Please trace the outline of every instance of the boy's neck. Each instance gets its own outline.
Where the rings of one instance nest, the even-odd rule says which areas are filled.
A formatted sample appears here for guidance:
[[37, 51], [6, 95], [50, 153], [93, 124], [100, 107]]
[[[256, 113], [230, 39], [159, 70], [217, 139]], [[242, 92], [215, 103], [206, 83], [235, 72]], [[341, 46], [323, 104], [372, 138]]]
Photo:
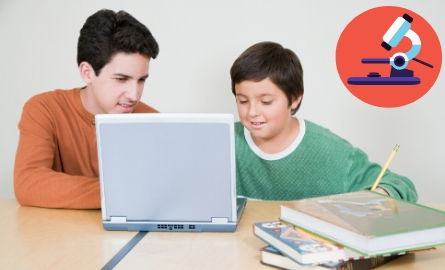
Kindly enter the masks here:
[[94, 108], [94, 102], [91, 101], [95, 100], [90, 96], [92, 95], [91, 90], [91, 86], [88, 85], [81, 89], [80, 94], [81, 101], [84, 108], [90, 113], [94, 115], [95, 115], [98, 113]]
[[288, 148], [296, 139], [300, 131], [300, 126], [298, 121], [296, 117], [291, 117], [291, 118], [285, 128], [278, 134], [272, 138], [265, 140], [256, 138], [252, 136], [252, 139], [256, 146], [263, 152], [267, 154], [276, 154], [281, 152]]

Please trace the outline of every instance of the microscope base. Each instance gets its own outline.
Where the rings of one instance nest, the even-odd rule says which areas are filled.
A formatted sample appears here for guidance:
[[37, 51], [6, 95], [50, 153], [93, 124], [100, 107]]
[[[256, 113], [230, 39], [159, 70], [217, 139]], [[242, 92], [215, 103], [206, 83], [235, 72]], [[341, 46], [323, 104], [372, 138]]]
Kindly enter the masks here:
[[352, 77], [348, 78], [348, 84], [355, 85], [415, 85], [420, 84], [420, 78], [416, 77]]

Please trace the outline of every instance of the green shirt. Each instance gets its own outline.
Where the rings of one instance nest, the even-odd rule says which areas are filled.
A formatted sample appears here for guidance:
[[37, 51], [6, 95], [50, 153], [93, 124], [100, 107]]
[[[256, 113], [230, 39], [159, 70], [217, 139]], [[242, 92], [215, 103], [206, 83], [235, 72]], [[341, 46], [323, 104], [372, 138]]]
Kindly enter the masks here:
[[[328, 130], [309, 121], [305, 121], [297, 117], [300, 124], [300, 131], [294, 142], [283, 152], [276, 154], [267, 154], [261, 151], [254, 143], [248, 130], [244, 128], [240, 122], [235, 123], [237, 182], [237, 194], [251, 199], [270, 200], [291, 200], [349, 192], [371, 188], [380, 173], [382, 167], [369, 161], [366, 153], [354, 147], [347, 141]], [[408, 178], [398, 175], [387, 170], [380, 182], [379, 186], [387, 191], [391, 196], [414, 202], [417, 201], [417, 195], [414, 185]]]

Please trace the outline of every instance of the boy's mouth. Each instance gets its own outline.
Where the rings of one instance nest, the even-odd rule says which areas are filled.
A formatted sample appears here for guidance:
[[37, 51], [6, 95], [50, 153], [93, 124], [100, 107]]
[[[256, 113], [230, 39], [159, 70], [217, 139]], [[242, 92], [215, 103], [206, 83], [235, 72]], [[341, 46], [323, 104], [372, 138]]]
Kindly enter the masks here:
[[254, 128], [259, 128], [263, 126], [266, 122], [250, 122], [250, 125]]
[[118, 103], [118, 107], [119, 106], [121, 107], [123, 112], [131, 112], [133, 107], [134, 107], [135, 104], [129, 103]]
[[117, 104], [123, 107], [133, 107], [134, 105], [134, 103], [119, 103]]

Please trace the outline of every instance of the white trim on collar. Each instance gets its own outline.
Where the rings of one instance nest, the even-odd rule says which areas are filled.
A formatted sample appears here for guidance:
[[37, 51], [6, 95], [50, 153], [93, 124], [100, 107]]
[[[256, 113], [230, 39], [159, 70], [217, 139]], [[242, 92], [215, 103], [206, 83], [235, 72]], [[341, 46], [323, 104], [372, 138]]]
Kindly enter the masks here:
[[305, 120], [297, 116], [293, 116], [298, 120], [299, 124], [299, 129], [300, 127], [299, 133], [291, 145], [287, 148], [281, 152], [274, 154], [268, 154], [259, 149], [254, 142], [248, 129], [244, 127], [244, 136], [247, 142], [247, 143], [251, 149], [256, 155], [265, 160], [278, 160], [283, 158], [287, 156], [293, 152], [298, 146], [302, 140], [304, 136], [305, 132]]

